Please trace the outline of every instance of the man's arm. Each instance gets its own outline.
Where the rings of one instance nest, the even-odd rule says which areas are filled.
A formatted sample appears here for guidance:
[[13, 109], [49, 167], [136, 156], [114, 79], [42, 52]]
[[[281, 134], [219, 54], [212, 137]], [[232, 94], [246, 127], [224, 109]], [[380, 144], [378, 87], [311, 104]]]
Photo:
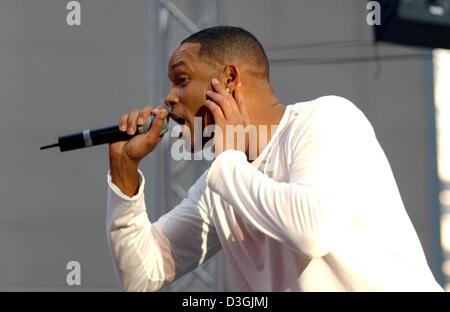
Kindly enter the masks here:
[[293, 161], [289, 166], [289, 182], [279, 182], [272, 179], [247, 162], [245, 154], [235, 150], [228, 150], [219, 155], [213, 163], [206, 178], [208, 186], [230, 204], [245, 221], [272, 238], [285, 244], [299, 253], [309, 258], [320, 257], [328, 253], [333, 247], [334, 242], [348, 215], [341, 208], [345, 209], [345, 205], [341, 205], [344, 194], [350, 194], [345, 189], [349, 184], [352, 175], [351, 170], [352, 163], [357, 157], [357, 151], [365, 146], [364, 139], [373, 134], [356, 108], [341, 98], [333, 97], [331, 103], [320, 104], [307, 124], [307, 128], [297, 129], [288, 152]]
[[124, 195], [121, 191], [111, 180], [111, 175], [108, 175], [108, 197], [107, 230], [108, 242], [116, 270], [121, 282], [122, 288], [127, 291], [155, 291], [200, 265], [221, 248], [214, 228], [211, 223], [204, 199], [205, 176], [201, 177], [190, 189], [187, 198], [156, 222], [151, 225], [146, 211], [145, 200], [143, 192], [145, 183], [143, 175], [139, 173], [139, 186], [137, 194], [131, 197]]
[[209, 219], [208, 206], [205, 201], [205, 177], [200, 178], [188, 192], [188, 197], [176, 207], [153, 224], [150, 223], [146, 210], [144, 195], [144, 177], [138, 170], [139, 163], [147, 154], [151, 152], [160, 141], [160, 134], [167, 116], [166, 110], [148, 106], [141, 110], [135, 110], [128, 114], [124, 114], [119, 120], [119, 130], [132, 134], [136, 132], [137, 127], [142, 126], [151, 114], [157, 116], [149, 132], [136, 136], [125, 142], [116, 142], [109, 145], [110, 171], [108, 175], [108, 188], [107, 236], [116, 271], [120, 279], [123, 289], [130, 291], [149, 291], [156, 290], [202, 263], [206, 258], [220, 247], [214, 228]]

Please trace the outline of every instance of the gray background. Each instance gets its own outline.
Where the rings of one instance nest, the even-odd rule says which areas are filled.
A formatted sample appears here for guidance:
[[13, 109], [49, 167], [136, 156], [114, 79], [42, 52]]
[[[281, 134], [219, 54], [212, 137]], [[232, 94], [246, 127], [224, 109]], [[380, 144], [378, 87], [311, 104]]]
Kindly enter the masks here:
[[[101, 147], [61, 154], [57, 150], [39, 151], [39, 146], [54, 142], [57, 136], [88, 128], [110, 125], [123, 113], [149, 103], [149, 86], [158, 73], [149, 76], [149, 53], [153, 46], [149, 34], [148, 1], [93, 0], [81, 2], [81, 26], [66, 26], [66, 0], [0, 0], [0, 290], [119, 290], [107, 248], [105, 234], [106, 173], [108, 169], [107, 147]], [[436, 278], [441, 281], [437, 193], [431, 59], [382, 62], [379, 77], [375, 75], [377, 67], [373, 62], [352, 64], [301, 66], [272, 64], [271, 77], [275, 92], [284, 103], [289, 104], [328, 94], [336, 94], [352, 100], [369, 118], [389, 159], [407, 210], [417, 230]], [[220, 2], [221, 10], [215, 18], [225, 24], [243, 26], [255, 34], [267, 49], [270, 58], [307, 57], [364, 56], [373, 54], [371, 47], [297, 49], [280, 51], [279, 47], [321, 42], [356, 40], [371, 41], [371, 29], [367, 26], [365, 2], [360, 0], [285, 0], [281, 1], [261, 0], [229, 1]], [[200, 27], [212, 23], [205, 16], [205, 1], [173, 1]], [[66, 265], [71, 259], [81, 263], [81, 287], [66, 286]], [[173, 49], [188, 33], [175, 22], [170, 22], [168, 48]], [[427, 52], [395, 46], [384, 46], [379, 48], [379, 54]], [[201, 173], [198, 166], [188, 171], [182, 179], [186, 187]], [[151, 177], [151, 158], [143, 163], [143, 171]], [[152, 186], [150, 182], [145, 192], [150, 193]]]

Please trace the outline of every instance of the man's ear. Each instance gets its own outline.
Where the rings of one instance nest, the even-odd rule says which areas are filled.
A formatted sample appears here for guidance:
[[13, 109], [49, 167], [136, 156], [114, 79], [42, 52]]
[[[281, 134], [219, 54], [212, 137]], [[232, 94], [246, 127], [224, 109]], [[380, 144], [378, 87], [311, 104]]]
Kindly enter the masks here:
[[239, 69], [236, 65], [230, 64], [225, 66], [223, 71], [222, 78], [222, 82], [229, 93], [232, 94], [240, 82], [241, 78]]

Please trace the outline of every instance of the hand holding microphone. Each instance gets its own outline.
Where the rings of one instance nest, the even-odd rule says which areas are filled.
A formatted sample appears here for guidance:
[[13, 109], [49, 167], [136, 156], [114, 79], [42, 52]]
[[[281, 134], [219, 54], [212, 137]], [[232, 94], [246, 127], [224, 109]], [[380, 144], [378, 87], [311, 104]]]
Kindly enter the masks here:
[[118, 125], [100, 129], [88, 130], [73, 134], [59, 137], [57, 143], [41, 147], [41, 150], [54, 147], [59, 147], [61, 152], [109, 143], [109, 152], [111, 175], [113, 183], [121, 189], [123, 193], [130, 196], [134, 194], [138, 185], [138, 172], [137, 170], [140, 160], [153, 150], [160, 141], [162, 137], [168, 130], [168, 120], [169, 112], [161, 107], [155, 108], [149, 105], [142, 109], [137, 109], [128, 114], [122, 115]]
[[109, 145], [110, 174], [113, 183], [127, 196], [132, 196], [137, 193], [139, 186], [139, 182], [138, 167], [141, 160], [154, 149], [161, 139], [161, 132], [164, 128], [167, 121], [168, 113], [165, 109], [161, 108], [153, 109], [150, 105], [140, 110], [135, 110], [128, 114], [123, 115], [120, 119], [119, 124], [120, 131], [129, 135], [135, 133], [136, 129], [144, 124], [151, 115], [155, 116], [151, 129], [145, 134], [135, 136], [129, 140], [116, 142]]
[[[108, 143], [112, 143], [120, 141], [127, 141], [135, 136], [146, 133], [150, 130], [154, 121], [156, 115], [146, 115], [146, 117], [140, 116], [138, 127], [132, 130], [128, 128], [126, 128], [121, 131], [117, 125], [98, 129], [88, 129], [78, 133], [63, 136], [59, 137], [57, 143], [41, 147], [40, 149], [42, 150], [55, 147], [59, 147], [61, 152], [89, 147]], [[163, 128], [160, 133], [161, 138], [168, 130], [167, 121], [166, 120]], [[152, 109], [150, 105], [147, 109]], [[128, 119], [128, 115], [125, 115]]]
[[[136, 162], [138, 162], [154, 149], [161, 139], [163, 134], [167, 131], [167, 127], [168, 111], [163, 108], [154, 108], [151, 106], [146, 106], [145, 108], [133, 110], [131, 113], [122, 115], [119, 121], [118, 129], [124, 134], [132, 137], [127, 141], [119, 141], [110, 144], [110, 156], [115, 157], [128, 158]], [[148, 124], [148, 120], [153, 117], [152, 125], [150, 129], [141, 135], [133, 136], [139, 128], [140, 130]]]

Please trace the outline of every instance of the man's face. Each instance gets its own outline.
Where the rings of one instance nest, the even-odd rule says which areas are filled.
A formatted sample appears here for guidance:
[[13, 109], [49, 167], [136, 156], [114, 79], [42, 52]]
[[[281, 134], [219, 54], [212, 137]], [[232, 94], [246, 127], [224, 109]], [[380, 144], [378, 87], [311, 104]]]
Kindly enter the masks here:
[[[206, 91], [211, 90], [211, 82], [214, 73], [218, 73], [217, 67], [212, 64], [199, 57], [200, 44], [196, 43], [184, 43], [174, 51], [168, 65], [168, 70], [169, 78], [172, 84], [171, 88], [165, 99], [166, 105], [173, 106], [171, 115], [177, 122], [186, 124], [190, 131], [191, 147], [191, 151], [194, 151], [194, 142], [202, 136], [194, 133], [194, 117], [202, 117], [203, 120], [207, 114], [211, 120], [211, 115], [204, 105], [206, 100]], [[202, 129], [195, 130], [203, 130], [206, 125], [204, 119]], [[196, 146], [201, 146], [204, 144], [198, 141]]]

